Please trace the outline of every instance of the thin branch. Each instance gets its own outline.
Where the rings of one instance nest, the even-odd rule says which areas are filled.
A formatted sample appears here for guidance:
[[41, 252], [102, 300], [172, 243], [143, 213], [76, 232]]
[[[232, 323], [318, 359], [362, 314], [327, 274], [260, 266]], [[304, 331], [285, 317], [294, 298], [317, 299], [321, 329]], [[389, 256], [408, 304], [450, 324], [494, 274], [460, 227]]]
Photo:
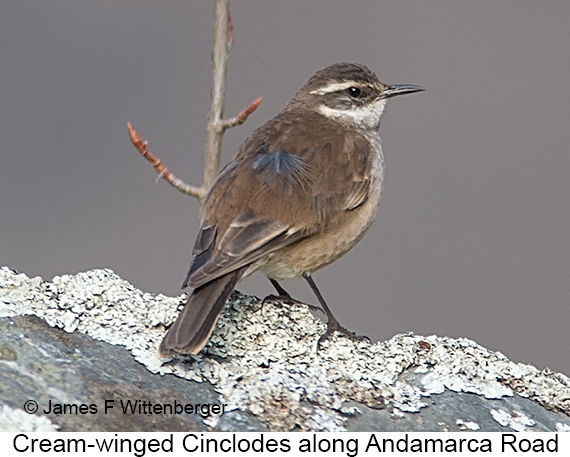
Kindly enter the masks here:
[[[157, 181], [162, 178], [182, 193], [195, 197], [202, 203], [204, 198], [209, 190], [203, 186], [199, 188], [187, 184], [172, 173], [169, 170], [148, 148], [148, 142], [143, 142], [138, 134], [129, 122], [127, 122], [129, 136], [132, 143], [142, 156], [148, 160], [153, 166], [158, 174]], [[220, 121], [217, 125], [217, 129], [222, 135], [226, 129], [243, 124], [247, 119], [258, 107], [263, 97], [260, 97], [251, 103], [248, 107], [233, 118]]]
[[207, 129], [205, 147], [205, 157], [203, 181], [203, 187], [209, 189], [215, 181], [219, 167], [223, 130], [216, 128], [222, 119], [225, 101], [227, 65], [228, 57], [228, 34], [229, 0], [215, 0], [215, 7], [214, 40], [212, 54], [212, 60], [213, 66], [211, 96], [212, 102]]
[[197, 198], [201, 204], [216, 179], [219, 169], [222, 140], [225, 130], [232, 127], [243, 124], [249, 116], [260, 105], [261, 97], [255, 100], [244, 110], [235, 117], [228, 119], [223, 119], [223, 114], [225, 102], [228, 53], [234, 42], [234, 27], [229, 11], [229, 0], [215, 0], [214, 15], [214, 40], [212, 54], [212, 63], [213, 67], [212, 76], [211, 105], [206, 135], [203, 183], [201, 187], [190, 186], [175, 176], [148, 149], [147, 142], [143, 142], [129, 122], [128, 128], [131, 141], [136, 148], [153, 166], [158, 174], [157, 180], [162, 178], [181, 192]]
[[251, 103], [248, 107], [233, 118], [228, 119], [220, 121], [219, 128], [223, 130], [243, 124], [247, 119], [257, 108], [262, 100], [263, 97], [259, 97]]
[[171, 173], [167, 167], [162, 164], [161, 160], [155, 157], [148, 148], [148, 143], [142, 141], [140, 137], [129, 122], [127, 122], [129, 136], [131, 141], [140, 154], [152, 164], [158, 174], [157, 181], [162, 178], [181, 192], [197, 198], [201, 202], [206, 194], [206, 190], [188, 185]]

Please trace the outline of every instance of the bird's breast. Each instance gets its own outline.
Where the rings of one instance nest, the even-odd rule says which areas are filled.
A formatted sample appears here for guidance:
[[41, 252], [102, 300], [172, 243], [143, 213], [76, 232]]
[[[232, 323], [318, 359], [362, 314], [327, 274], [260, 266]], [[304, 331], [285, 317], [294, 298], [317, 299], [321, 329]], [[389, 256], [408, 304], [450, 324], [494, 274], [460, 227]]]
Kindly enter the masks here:
[[379, 137], [369, 139], [373, 147], [374, 153], [371, 159], [371, 180], [368, 197], [364, 203], [358, 207], [349, 211], [342, 224], [332, 229], [302, 239], [288, 246], [270, 254], [260, 263], [264, 264], [260, 268], [268, 277], [279, 280], [300, 278], [303, 273], [311, 273], [335, 261], [347, 252], [360, 241], [375, 219], [380, 201], [384, 171], [384, 161]]

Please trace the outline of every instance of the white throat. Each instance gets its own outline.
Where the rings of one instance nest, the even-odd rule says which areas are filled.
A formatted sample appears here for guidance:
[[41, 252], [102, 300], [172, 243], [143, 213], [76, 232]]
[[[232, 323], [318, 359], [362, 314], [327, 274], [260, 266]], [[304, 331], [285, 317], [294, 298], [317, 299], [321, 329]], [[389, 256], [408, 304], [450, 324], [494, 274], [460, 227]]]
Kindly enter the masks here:
[[323, 105], [318, 108], [318, 111], [327, 118], [332, 119], [340, 123], [362, 129], [371, 130], [377, 130], [380, 124], [380, 120], [384, 111], [386, 103], [386, 99], [379, 99], [368, 105], [361, 107], [354, 107], [350, 109], [339, 109], [333, 108]]

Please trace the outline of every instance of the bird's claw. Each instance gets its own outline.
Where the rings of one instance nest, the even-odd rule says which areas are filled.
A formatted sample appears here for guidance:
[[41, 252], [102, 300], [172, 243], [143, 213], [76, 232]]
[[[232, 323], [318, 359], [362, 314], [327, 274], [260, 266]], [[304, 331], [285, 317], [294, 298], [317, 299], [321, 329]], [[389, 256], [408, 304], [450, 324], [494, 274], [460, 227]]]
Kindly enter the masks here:
[[338, 332], [342, 335], [354, 341], [366, 341], [370, 342], [370, 338], [364, 335], [357, 335], [353, 332], [340, 325], [335, 319], [334, 321], [328, 323], [326, 331], [321, 336], [317, 342], [317, 352], [321, 348], [321, 344], [332, 336], [334, 332]]

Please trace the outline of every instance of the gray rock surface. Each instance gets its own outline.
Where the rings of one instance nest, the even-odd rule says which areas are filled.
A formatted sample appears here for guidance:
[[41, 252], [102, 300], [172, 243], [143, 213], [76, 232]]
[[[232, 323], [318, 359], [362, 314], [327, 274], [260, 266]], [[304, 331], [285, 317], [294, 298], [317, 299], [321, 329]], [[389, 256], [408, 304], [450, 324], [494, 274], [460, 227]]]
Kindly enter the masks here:
[[[316, 341], [326, 326], [303, 306], [291, 306], [246, 296], [234, 291], [210, 341], [199, 356], [161, 361], [155, 354], [167, 326], [173, 321], [185, 296], [173, 298], [141, 292], [108, 269], [56, 277], [51, 281], [28, 277], [5, 267], [0, 270], [0, 430], [129, 431], [185, 431], [190, 430], [257, 431], [318, 430], [381, 431], [570, 431], [570, 379], [564, 375], [516, 363], [469, 340], [405, 334], [375, 344], [334, 337], [317, 354]], [[135, 411], [121, 409], [129, 400], [132, 407], [138, 399]], [[183, 413], [175, 411], [176, 405], [194, 409]], [[105, 414], [105, 404], [114, 406]], [[39, 408], [34, 413], [31, 399]]]

